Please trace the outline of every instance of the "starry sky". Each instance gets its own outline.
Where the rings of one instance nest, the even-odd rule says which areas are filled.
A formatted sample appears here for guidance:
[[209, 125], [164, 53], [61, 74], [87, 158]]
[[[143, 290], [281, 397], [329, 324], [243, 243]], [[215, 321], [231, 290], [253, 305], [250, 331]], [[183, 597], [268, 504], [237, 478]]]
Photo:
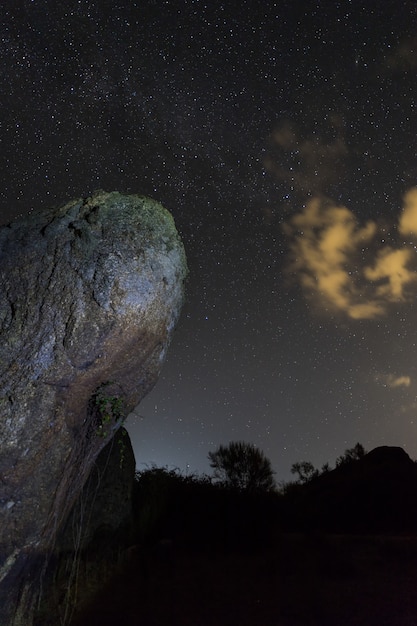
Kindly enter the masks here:
[[222, 444], [241, 439], [258, 445], [271, 460], [278, 481], [288, 479], [293, 462], [308, 459], [319, 467], [359, 441], [369, 450], [378, 445], [399, 445], [417, 459], [417, 190], [417, 69], [416, 4], [414, 0], [231, 1], [3, 0], [0, 30], [0, 164], [0, 222], [101, 189], [144, 194], [157, 199], [172, 212], [185, 245], [190, 269], [186, 303], [158, 384], [127, 421], [139, 470], [154, 463], [187, 472], [209, 472], [207, 453]]

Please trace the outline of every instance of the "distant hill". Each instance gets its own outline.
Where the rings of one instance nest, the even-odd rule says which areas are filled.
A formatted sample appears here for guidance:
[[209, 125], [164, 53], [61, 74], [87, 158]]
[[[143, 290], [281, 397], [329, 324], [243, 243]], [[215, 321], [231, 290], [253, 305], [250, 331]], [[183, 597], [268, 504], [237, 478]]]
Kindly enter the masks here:
[[286, 528], [296, 530], [321, 530], [331, 532], [380, 533], [417, 533], [417, 465], [401, 447], [382, 446], [374, 449], [360, 459], [345, 463], [330, 471], [321, 474], [306, 484], [297, 486], [286, 495], [283, 510], [283, 523]]

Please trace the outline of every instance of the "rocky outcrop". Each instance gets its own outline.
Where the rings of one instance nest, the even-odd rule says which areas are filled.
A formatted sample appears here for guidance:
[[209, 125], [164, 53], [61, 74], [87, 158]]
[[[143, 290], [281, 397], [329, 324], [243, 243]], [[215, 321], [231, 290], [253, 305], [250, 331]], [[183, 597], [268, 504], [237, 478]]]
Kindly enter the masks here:
[[0, 624], [31, 624], [31, 604], [39, 563], [53, 546], [57, 534], [81, 490], [100, 451], [111, 439], [127, 415], [149, 391], [157, 380], [182, 303], [186, 264], [184, 251], [170, 214], [152, 199], [97, 191], [91, 198], [75, 200], [60, 208], [47, 210], [18, 220], [0, 228]]

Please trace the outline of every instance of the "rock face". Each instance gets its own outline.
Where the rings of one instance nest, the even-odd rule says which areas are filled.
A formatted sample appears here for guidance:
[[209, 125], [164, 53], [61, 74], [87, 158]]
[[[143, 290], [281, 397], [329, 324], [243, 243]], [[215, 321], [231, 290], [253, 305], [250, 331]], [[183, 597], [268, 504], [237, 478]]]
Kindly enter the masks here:
[[63, 207], [33, 214], [0, 228], [0, 624], [31, 624], [31, 599], [35, 584], [30, 581], [31, 573], [52, 547], [57, 533], [81, 490], [100, 451], [111, 439], [127, 415], [151, 389], [156, 381], [182, 304], [186, 265], [185, 254], [170, 214], [154, 201], [143, 197], [97, 192], [92, 197], [73, 201]]

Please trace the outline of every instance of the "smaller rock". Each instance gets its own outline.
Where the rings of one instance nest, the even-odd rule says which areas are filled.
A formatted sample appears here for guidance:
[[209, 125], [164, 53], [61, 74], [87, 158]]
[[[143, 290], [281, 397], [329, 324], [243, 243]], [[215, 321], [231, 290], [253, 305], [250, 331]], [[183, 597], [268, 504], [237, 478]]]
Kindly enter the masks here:
[[[125, 533], [127, 542], [132, 520], [132, 499], [135, 477], [135, 470], [136, 466], [134, 454], [128, 433], [123, 426], [101, 452], [93, 466], [88, 479], [72, 510], [58, 541], [58, 549], [62, 552], [69, 552], [88, 549], [94, 541], [101, 537], [111, 541], [116, 537], [123, 542], [121, 535]], [[74, 546], [74, 535], [77, 535], [77, 545]], [[73, 533], [76, 528], [78, 533]]]

